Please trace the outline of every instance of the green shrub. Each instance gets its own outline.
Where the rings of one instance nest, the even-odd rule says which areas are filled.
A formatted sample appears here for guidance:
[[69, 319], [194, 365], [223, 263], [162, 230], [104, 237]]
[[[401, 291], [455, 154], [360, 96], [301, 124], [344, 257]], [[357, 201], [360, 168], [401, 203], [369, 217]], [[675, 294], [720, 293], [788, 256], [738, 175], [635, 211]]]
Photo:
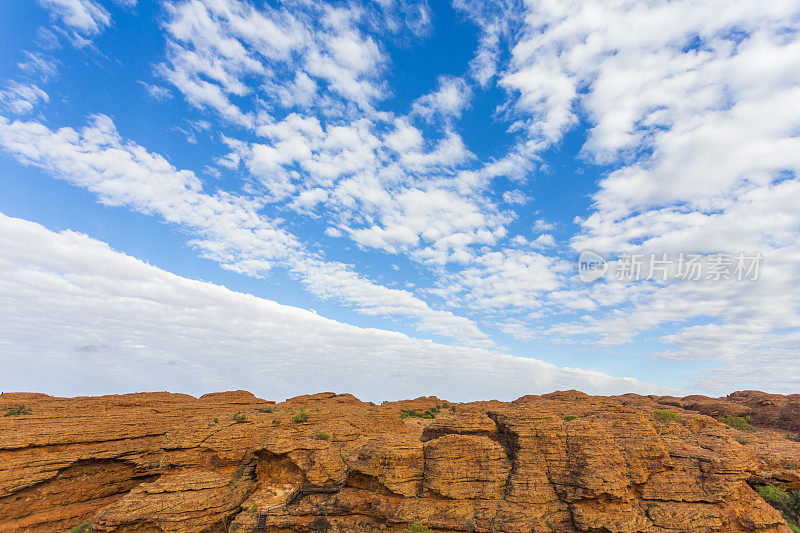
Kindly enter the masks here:
[[272, 413], [275, 411], [274, 407], [270, 406], [266, 406], [268, 407], [263, 407], [258, 409], [258, 412], [261, 413]]
[[75, 526], [71, 528], [70, 532], [73, 533], [84, 533], [88, 530], [91, 525], [91, 521], [87, 521], [83, 523]]
[[295, 424], [299, 424], [307, 422], [309, 418], [309, 414], [304, 410], [301, 410], [301, 412], [293, 417], [293, 423]]
[[677, 414], [669, 410], [653, 410], [653, 418], [660, 423], [666, 425], [672, 422], [678, 422], [679, 420]]
[[241, 412], [238, 412], [233, 415], [233, 419], [235, 423], [242, 423], [246, 422], [246, 418], [245, 414]]
[[407, 409], [401, 409], [401, 413], [400, 415], [402, 419], [410, 418], [434, 419], [439, 412], [441, 410], [435, 407], [434, 408], [428, 409], [423, 412]]
[[26, 406], [21, 404], [22, 405], [17, 405], [7, 408], [4, 414], [5, 417], [11, 416], [28, 415], [32, 414], [31, 409]]
[[314, 438], [316, 440], [323, 440], [327, 441], [331, 438], [329, 434], [323, 431], [316, 431]]
[[419, 522], [415, 522], [409, 528], [405, 529], [400, 533], [432, 533], [431, 529]]
[[272, 425], [274, 426], [278, 426], [281, 424], [281, 420], [277, 418], [276, 418], [272, 420]]
[[218, 424], [219, 423], [219, 419], [218, 418], [214, 418], [213, 421], [214, 424]]
[[793, 435], [789, 434], [791, 435], [786, 435], [786, 439], [795, 442], [800, 442], [800, 434], [798, 435]]
[[749, 432], [754, 430], [753, 426], [749, 422], [751, 417], [729, 416], [718, 417], [719, 421], [729, 426], [734, 429], [741, 431], [745, 431]]
[[789, 527], [794, 532], [800, 533], [800, 528], [797, 523], [800, 519], [800, 491], [785, 491], [773, 485], [766, 485], [758, 488], [757, 492], [766, 502], [779, 511]]
[[565, 415], [564, 417], [563, 415], [563, 420], [568, 422], [576, 419], [579, 418], [577, 415]]
[[746, 445], [749, 444], [749, 440], [741, 436], [736, 436], [735, 439], [738, 443], [742, 445]]

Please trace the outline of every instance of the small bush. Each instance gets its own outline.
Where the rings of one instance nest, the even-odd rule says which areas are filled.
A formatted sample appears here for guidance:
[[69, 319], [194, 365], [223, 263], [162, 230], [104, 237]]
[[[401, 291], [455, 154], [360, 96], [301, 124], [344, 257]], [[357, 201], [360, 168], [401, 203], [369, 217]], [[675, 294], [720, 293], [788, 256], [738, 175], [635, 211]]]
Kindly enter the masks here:
[[218, 424], [219, 423], [219, 419], [218, 418], [214, 418], [213, 421], [214, 424]]
[[331, 438], [329, 434], [323, 431], [317, 431], [314, 436], [315, 441], [316, 440], [323, 440], [327, 441]]
[[400, 533], [433, 533], [431, 529], [419, 522], [415, 522], [409, 528], [405, 529]]
[[246, 418], [245, 414], [241, 412], [238, 412], [233, 415], [233, 419], [235, 423], [242, 423], [246, 422]]
[[753, 426], [749, 423], [750, 417], [730, 416], [719, 417], [718, 420], [734, 429], [741, 431], [749, 432], [754, 430]]
[[258, 409], [258, 412], [261, 413], [272, 413], [275, 411], [274, 407], [270, 406], [266, 406], [268, 407], [263, 407]]
[[567, 422], [574, 420], [578, 418], [580, 418], [576, 415], [565, 415], [567, 416], [563, 416], [563, 420]]
[[70, 532], [73, 533], [84, 533], [88, 530], [91, 525], [91, 521], [87, 521], [83, 523], [75, 526], [71, 528]]
[[18, 405], [7, 408], [4, 414], [5, 417], [12, 416], [28, 415], [32, 414], [31, 409], [24, 405]]
[[277, 426], [281, 425], [281, 420], [276, 418], [272, 420], [272, 424], [273, 426]]
[[789, 434], [791, 435], [786, 435], [786, 439], [795, 442], [800, 442], [800, 435], [793, 435]]
[[758, 488], [757, 492], [766, 502], [779, 511], [789, 527], [794, 532], [800, 533], [800, 527], [798, 527], [798, 520], [800, 520], [800, 491], [785, 491], [773, 485], [766, 485]]
[[293, 417], [293, 423], [295, 424], [299, 424], [307, 422], [309, 418], [309, 414], [304, 410], [301, 410], [301, 412]]
[[410, 418], [434, 419], [441, 409], [434, 407], [434, 408], [428, 409], [422, 412], [414, 410], [408, 409], [401, 409], [400, 417], [404, 419]]
[[742, 445], [746, 445], [749, 444], [749, 440], [741, 436], [736, 436], [735, 439], [738, 443]]
[[653, 418], [660, 423], [666, 425], [672, 422], [678, 422], [679, 420], [677, 414], [669, 410], [653, 410]]

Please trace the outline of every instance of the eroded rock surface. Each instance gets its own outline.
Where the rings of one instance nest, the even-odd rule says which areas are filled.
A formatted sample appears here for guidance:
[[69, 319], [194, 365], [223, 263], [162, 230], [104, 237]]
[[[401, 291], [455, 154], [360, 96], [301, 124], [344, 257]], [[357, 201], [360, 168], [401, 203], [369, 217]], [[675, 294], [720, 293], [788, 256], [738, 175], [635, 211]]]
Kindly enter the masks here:
[[[153, 393], [85, 398], [54, 398], [37, 394], [5, 394], [0, 397], [0, 410], [24, 403], [31, 414], [0, 418], [0, 532], [62, 532], [84, 523], [88, 532], [251, 532], [260, 513], [268, 510], [267, 531], [397, 532], [418, 521], [437, 531], [516, 532], [790, 532], [779, 514], [758, 496], [752, 487], [770, 483], [792, 491], [800, 488], [800, 443], [792, 440], [800, 429], [800, 397], [740, 391], [722, 399], [693, 396], [685, 398], [636, 396], [594, 397], [572, 391], [525, 397], [509, 403], [494, 401], [452, 405], [433, 397], [374, 405], [349, 396], [326, 393], [304, 396], [276, 404], [242, 391], [193, 396]], [[756, 430], [741, 432], [716, 420], [725, 416], [749, 417]], [[401, 410], [435, 410], [435, 419], [401, 418]], [[312, 485], [329, 491], [294, 494], [296, 489]]]

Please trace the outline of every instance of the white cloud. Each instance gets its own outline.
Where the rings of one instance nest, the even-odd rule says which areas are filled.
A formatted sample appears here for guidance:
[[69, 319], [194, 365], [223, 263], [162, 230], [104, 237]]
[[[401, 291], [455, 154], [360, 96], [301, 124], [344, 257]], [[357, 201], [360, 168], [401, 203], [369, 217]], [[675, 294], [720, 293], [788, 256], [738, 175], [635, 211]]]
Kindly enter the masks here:
[[517, 205], [524, 205], [528, 203], [534, 199], [518, 190], [508, 190], [503, 193], [502, 198], [505, 203]]
[[49, 102], [49, 98], [48, 94], [37, 86], [32, 84], [24, 84], [13, 81], [8, 84], [6, 89], [0, 92], [0, 105], [6, 108], [12, 113], [16, 115], [22, 115], [27, 114], [34, 110], [41, 102]]
[[27, 76], [46, 82], [55, 78], [58, 74], [56, 61], [39, 52], [32, 53], [26, 50], [24, 53], [25, 59], [17, 63], [18, 68]]
[[264, 398], [279, 399], [313, 391], [331, 390], [352, 393], [366, 400], [396, 399], [435, 394], [456, 401], [496, 398], [509, 400], [525, 394], [547, 392], [555, 389], [578, 388], [591, 393], [667, 392], [630, 378], [615, 378], [602, 373], [554, 366], [534, 359], [512, 357], [474, 348], [450, 347], [388, 331], [359, 328], [333, 321], [308, 311], [232, 291], [217, 285], [179, 277], [110, 249], [106, 244], [69, 230], [56, 234], [37, 224], [0, 214], [0, 305], [5, 311], [0, 326], [0, 360], [5, 370], [0, 379], [2, 390], [32, 390], [59, 395], [80, 395], [142, 390], [168, 390], [198, 395], [206, 392], [244, 388]]
[[[524, 16], [525, 30], [513, 49], [511, 63], [501, 74], [501, 84], [513, 94], [510, 109], [530, 145], [540, 149], [553, 145], [582, 118], [589, 124], [589, 137], [581, 152], [585, 159], [617, 167], [600, 181], [589, 216], [577, 220], [582, 229], [572, 242], [575, 251], [589, 249], [603, 253], [762, 252], [766, 258], [762, 277], [758, 282], [638, 284], [604, 283], [588, 286], [569, 282], [546, 297], [549, 305], [586, 314], [547, 328], [546, 334], [557, 340], [613, 345], [628, 344], [656, 331], [665, 345], [663, 357], [711, 361], [718, 386], [692, 375], [695, 385], [719, 392], [739, 380], [735, 386], [796, 387], [798, 382], [780, 371], [793, 367], [800, 309], [793, 287], [800, 283], [797, 258], [800, 158], [798, 101], [800, 94], [799, 4], [788, 0], [762, 4], [723, 0], [633, 2], [530, 0]], [[751, 376], [744, 375], [745, 361], [750, 363]]]
[[463, 292], [465, 305], [479, 309], [535, 309], [539, 307], [543, 295], [558, 288], [561, 284], [557, 274], [562, 267], [559, 260], [533, 251], [523, 251], [512, 249], [505, 249], [485, 253], [477, 256], [461, 271], [448, 277], [447, 282], [447, 290], [455, 292]]
[[203, 191], [202, 183], [192, 171], [175, 169], [165, 158], [121, 137], [110, 117], [96, 115], [88, 126], [79, 131], [68, 128], [52, 131], [41, 123], [13, 121], [0, 116], [0, 145], [21, 163], [35, 166], [92, 192], [106, 205], [127, 207], [140, 212], [156, 216], [168, 223], [177, 225], [196, 236], [191, 242], [205, 257], [219, 262], [223, 267], [248, 276], [262, 277], [276, 264], [289, 269], [317, 296], [337, 299], [356, 306], [364, 314], [409, 317], [422, 329], [469, 343], [488, 344], [487, 336], [471, 321], [447, 311], [435, 310], [410, 292], [383, 287], [354, 272], [345, 264], [325, 261], [306, 250], [296, 237], [259, 212], [264, 201], [223, 191], [210, 194]]
[[91, 0], [38, 0], [43, 7], [50, 10], [53, 16], [58, 19], [69, 28], [79, 33], [90, 35], [97, 34], [110, 24], [111, 20], [108, 11], [100, 5]]
[[417, 99], [412, 105], [412, 115], [418, 115], [429, 120], [438, 113], [446, 118], [459, 117], [471, 98], [471, 89], [463, 79], [454, 77], [439, 77], [438, 86], [436, 90]]
[[173, 98], [172, 92], [168, 89], [164, 87], [157, 85], [151, 84], [143, 81], [139, 81], [139, 84], [143, 86], [149, 97], [156, 101], [163, 101]]
[[359, 27], [367, 14], [357, 7], [333, 7], [325, 3], [298, 5], [292, 8], [263, 6], [259, 8], [240, 0], [223, 0], [212, 2], [201, 0], [168, 3], [169, 17], [165, 25], [169, 41], [168, 58], [159, 70], [163, 77], [181, 91], [192, 105], [216, 110], [226, 121], [251, 128], [257, 125], [252, 111], [243, 111], [232, 99], [258, 95], [263, 90], [272, 105], [286, 108], [316, 105], [330, 111], [345, 109], [352, 104], [369, 111], [373, 102], [384, 95], [384, 89], [376, 78], [386, 60], [377, 43]]

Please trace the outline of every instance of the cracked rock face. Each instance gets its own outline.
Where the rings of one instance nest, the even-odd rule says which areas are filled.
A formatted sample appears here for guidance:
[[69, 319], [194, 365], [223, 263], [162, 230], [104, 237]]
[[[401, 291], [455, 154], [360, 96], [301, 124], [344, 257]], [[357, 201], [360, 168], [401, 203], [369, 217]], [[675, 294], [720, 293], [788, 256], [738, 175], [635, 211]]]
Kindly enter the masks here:
[[[0, 417], [0, 532], [63, 532], [83, 523], [93, 532], [251, 532], [261, 512], [268, 510], [267, 531], [398, 532], [417, 521], [436, 531], [513, 532], [790, 532], [780, 516], [757, 495], [752, 486], [774, 484], [786, 489], [800, 489], [800, 444], [786, 437], [800, 428], [800, 398], [746, 391], [720, 399], [693, 396], [685, 398], [636, 396], [594, 397], [572, 391], [525, 397], [510, 403], [491, 401], [451, 406], [434, 397], [372, 405], [350, 396], [325, 393], [300, 397], [276, 405], [239, 390], [196, 397], [159, 393], [66, 399], [34, 394], [3, 394], [0, 409], [24, 403], [31, 414]], [[748, 415], [757, 428], [746, 433], [730, 428], [711, 417]], [[325, 493], [303, 493], [286, 503], [295, 488], [311, 484], [333, 489]], [[402, 410], [420, 413], [432, 408], [435, 418], [401, 417]]]

